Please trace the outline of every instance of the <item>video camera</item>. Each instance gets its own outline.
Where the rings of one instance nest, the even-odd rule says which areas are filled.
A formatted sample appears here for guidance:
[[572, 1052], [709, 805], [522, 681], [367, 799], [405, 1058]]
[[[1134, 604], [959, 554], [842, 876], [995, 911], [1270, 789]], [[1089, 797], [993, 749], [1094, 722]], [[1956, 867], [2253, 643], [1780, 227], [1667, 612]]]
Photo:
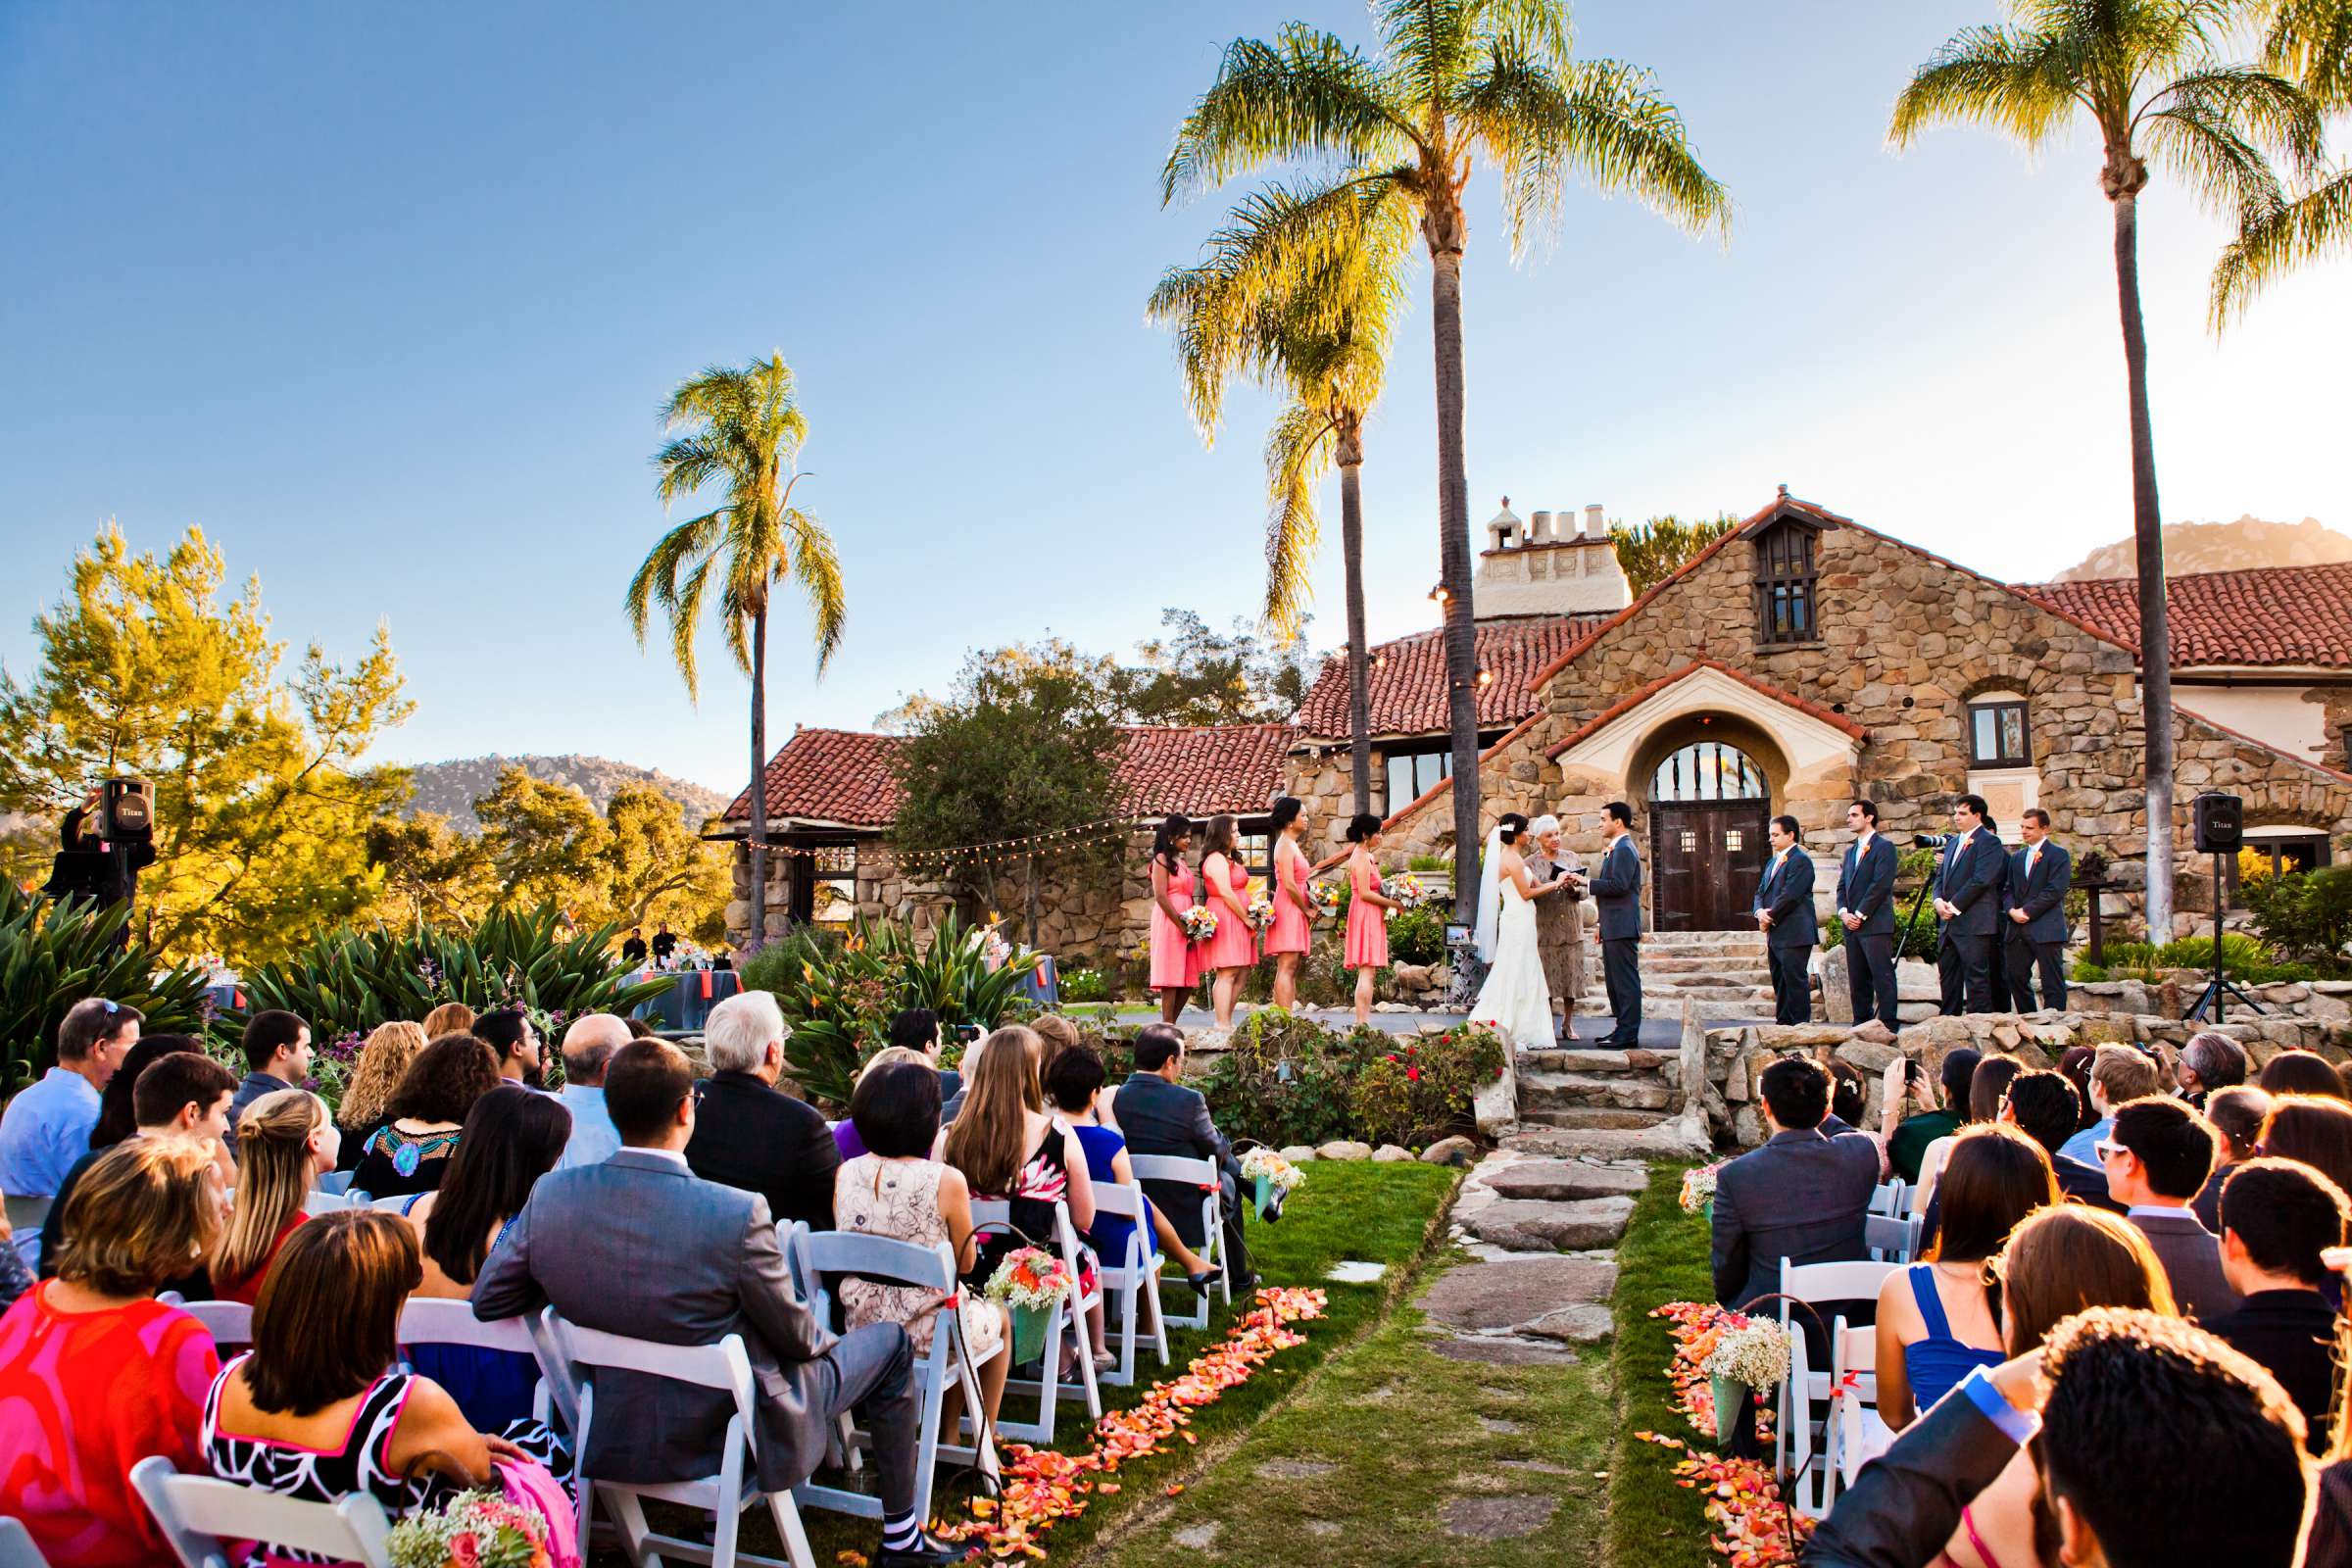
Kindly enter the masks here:
[[1935, 833], [1921, 833], [1913, 836], [1914, 848], [1936, 849], [1939, 850], [1945, 848], [1954, 841], [1954, 835]]
[[56, 898], [87, 898], [102, 906], [134, 902], [138, 870], [154, 862], [152, 790], [146, 779], [122, 777], [108, 779], [63, 818], [60, 833], [61, 843], [45, 892]]

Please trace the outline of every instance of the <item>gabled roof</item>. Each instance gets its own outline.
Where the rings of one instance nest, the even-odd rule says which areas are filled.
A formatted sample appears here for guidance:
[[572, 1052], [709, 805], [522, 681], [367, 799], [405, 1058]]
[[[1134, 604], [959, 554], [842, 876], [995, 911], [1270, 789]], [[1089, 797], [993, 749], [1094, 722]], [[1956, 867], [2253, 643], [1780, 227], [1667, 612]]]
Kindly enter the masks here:
[[1867, 730], [1855, 720], [1754, 677], [1715, 660], [1701, 658], [1642, 685], [1546, 750], [1544, 756], [1553, 760], [1661, 692], [1702, 668], [1711, 669], [1778, 703], [1841, 731], [1858, 741], [1867, 738]]
[[[1298, 732], [1285, 724], [1245, 724], [1198, 727], [1123, 726], [1116, 777], [1137, 816], [1178, 810], [1197, 815], [1262, 812], [1282, 788], [1284, 760]], [[803, 727], [770, 759], [765, 779], [769, 818], [863, 829], [882, 829], [892, 822], [903, 798], [890, 765], [898, 738], [878, 733]], [[749, 819], [749, 791], [732, 802], [724, 816], [732, 822]]]
[[[1537, 710], [1538, 703], [1530, 676], [1610, 616], [1606, 612], [1484, 622], [1475, 628], [1478, 665], [1494, 677], [1478, 691], [1478, 717], [1481, 728], [1511, 724]], [[1441, 733], [1449, 727], [1444, 628], [1435, 628], [1373, 646], [1369, 682], [1371, 735]], [[1348, 736], [1348, 676], [1345, 657], [1329, 659], [1292, 720], [1300, 734], [1330, 738]]]
[[[2168, 578], [2166, 610], [2172, 660], [2177, 668], [2204, 665], [2276, 665], [2352, 667], [2352, 562], [2184, 574]], [[2090, 625], [2137, 653], [2140, 638], [2136, 578], [2015, 585], [2016, 591], [2049, 609]]]

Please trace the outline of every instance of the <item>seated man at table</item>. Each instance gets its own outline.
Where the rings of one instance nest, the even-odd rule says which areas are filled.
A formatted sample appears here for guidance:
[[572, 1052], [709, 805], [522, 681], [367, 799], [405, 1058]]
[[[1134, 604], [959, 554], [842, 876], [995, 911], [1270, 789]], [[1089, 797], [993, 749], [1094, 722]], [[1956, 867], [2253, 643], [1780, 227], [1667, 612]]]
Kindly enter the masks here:
[[802, 1220], [816, 1232], [833, 1230], [835, 1178], [841, 1162], [838, 1146], [823, 1116], [814, 1107], [775, 1088], [784, 1064], [782, 1016], [772, 992], [753, 991], [726, 999], [712, 1008], [705, 1028], [706, 1048], [714, 1073], [699, 1087], [696, 1134], [684, 1152], [689, 1166], [701, 1178], [762, 1195], [775, 1221]]

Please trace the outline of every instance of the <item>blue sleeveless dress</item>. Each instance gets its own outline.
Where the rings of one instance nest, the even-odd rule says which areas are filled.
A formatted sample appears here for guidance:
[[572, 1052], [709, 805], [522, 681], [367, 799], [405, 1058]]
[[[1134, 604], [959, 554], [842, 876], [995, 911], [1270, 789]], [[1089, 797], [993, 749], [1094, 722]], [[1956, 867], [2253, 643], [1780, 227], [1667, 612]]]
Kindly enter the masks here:
[[1970, 1347], [1954, 1337], [1936, 1286], [1934, 1264], [1921, 1262], [1906, 1269], [1908, 1280], [1928, 1332], [1926, 1338], [1904, 1347], [1905, 1368], [1916, 1409], [1923, 1412], [1945, 1396], [1976, 1367], [1997, 1367], [2004, 1359], [2002, 1352]]

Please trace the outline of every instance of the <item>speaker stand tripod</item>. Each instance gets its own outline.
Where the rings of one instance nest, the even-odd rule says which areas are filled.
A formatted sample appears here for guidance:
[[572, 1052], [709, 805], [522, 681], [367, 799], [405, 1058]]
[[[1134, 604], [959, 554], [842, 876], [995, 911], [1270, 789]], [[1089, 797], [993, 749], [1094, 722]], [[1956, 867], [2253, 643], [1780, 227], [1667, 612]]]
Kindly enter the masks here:
[[2214, 854], [2213, 895], [2214, 899], [2211, 978], [2186, 1015], [2187, 1020], [2202, 1022], [2209, 1006], [2212, 1010], [2212, 1021], [2218, 1024], [2225, 1021], [2224, 997], [2234, 997], [2257, 1014], [2263, 1010], [2262, 1005], [2226, 978], [2223, 963], [2223, 912], [2226, 897], [2224, 880], [2225, 857], [2220, 851]]

